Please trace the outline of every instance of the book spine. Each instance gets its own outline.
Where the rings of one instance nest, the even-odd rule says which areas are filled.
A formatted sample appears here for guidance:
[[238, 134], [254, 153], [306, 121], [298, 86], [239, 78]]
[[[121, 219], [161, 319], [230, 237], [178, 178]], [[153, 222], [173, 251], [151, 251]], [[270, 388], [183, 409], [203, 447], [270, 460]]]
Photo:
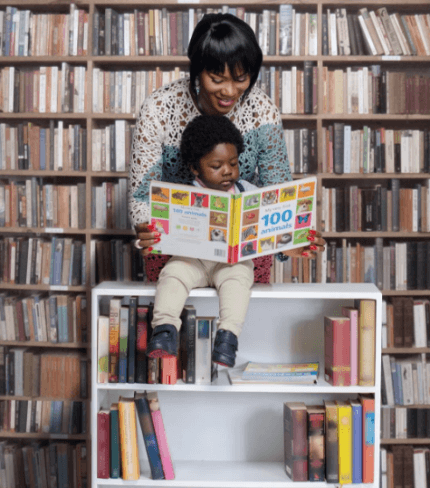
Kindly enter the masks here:
[[146, 353], [148, 337], [148, 329], [149, 325], [148, 320], [148, 314], [149, 310], [148, 307], [142, 307], [138, 306], [137, 309], [136, 353], [136, 360], [135, 379], [136, 383], [147, 383], [147, 360]]
[[337, 483], [339, 482], [338, 445], [338, 420], [337, 407], [334, 403], [330, 402], [330, 404], [326, 404], [326, 414], [325, 418], [326, 424], [325, 448], [326, 452], [326, 479], [328, 483]]
[[309, 477], [309, 481], [325, 481], [325, 467], [324, 444], [324, 412], [321, 408], [322, 412], [308, 412], [308, 444], [309, 452], [308, 457]]
[[119, 414], [120, 448], [121, 450], [121, 458], [122, 480], [138, 480], [140, 476], [140, 472], [137, 441], [136, 412], [136, 408], [133, 401], [126, 401], [123, 399], [118, 402]]
[[118, 409], [111, 409], [109, 414], [110, 418], [110, 477], [116, 479], [120, 478], [120, 458], [119, 419], [119, 414]]
[[357, 403], [356, 405], [352, 405], [352, 431], [353, 461], [352, 483], [362, 483], [362, 406]]
[[127, 377], [127, 383], [134, 383], [135, 381], [136, 352], [136, 342], [137, 334], [136, 336], [137, 329], [136, 325], [137, 311], [137, 299], [134, 297], [130, 297], [129, 308], [129, 331], [128, 338]]
[[97, 415], [97, 444], [98, 448], [97, 459], [97, 478], [106, 479], [110, 477], [109, 468], [109, 448], [110, 450], [109, 441], [110, 440], [109, 433], [109, 415], [105, 412], [99, 412]]
[[196, 336], [196, 378], [195, 380], [196, 384], [211, 384], [211, 368], [212, 364], [211, 355], [211, 335], [212, 337], [211, 327], [212, 321], [210, 317], [197, 317]]
[[352, 482], [352, 429], [351, 406], [338, 406], [338, 426], [339, 444], [338, 448], [339, 460], [339, 482], [342, 484], [347, 484]]
[[145, 397], [142, 396], [135, 399], [137, 413], [141, 428], [150, 466], [152, 477], [155, 480], [164, 479], [164, 475], [160, 455], [159, 449], [152, 419], [151, 413], [149, 408], [148, 401]]
[[180, 332], [180, 344], [181, 354], [182, 374], [182, 378], [185, 383], [195, 383], [196, 375], [195, 349], [196, 343], [196, 312], [195, 308], [190, 306], [189, 308], [184, 308], [181, 315], [182, 325]]
[[119, 339], [120, 317], [120, 306], [121, 308], [120, 300], [116, 299], [111, 299], [110, 303], [109, 328], [109, 382], [114, 383], [118, 383], [119, 371]]
[[120, 318], [119, 341], [119, 383], [127, 383], [127, 366], [128, 344], [129, 311], [128, 307], [121, 307], [120, 312]]
[[362, 483], [373, 483], [374, 479], [374, 454], [375, 432], [375, 408], [374, 399], [368, 398], [362, 398], [363, 414], [363, 429], [362, 433], [363, 437], [363, 476]]

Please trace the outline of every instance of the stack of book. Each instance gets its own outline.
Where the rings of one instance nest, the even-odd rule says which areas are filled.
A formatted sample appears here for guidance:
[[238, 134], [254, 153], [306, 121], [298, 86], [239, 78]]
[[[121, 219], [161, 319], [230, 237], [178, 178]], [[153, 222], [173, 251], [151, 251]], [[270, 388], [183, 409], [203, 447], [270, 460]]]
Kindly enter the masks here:
[[109, 409], [101, 409], [97, 416], [97, 437], [98, 441], [97, 466], [97, 477], [103, 479], [112, 478], [128, 480], [139, 480], [141, 472], [138, 450], [136, 415], [139, 421], [148, 458], [152, 480], [172, 480], [175, 476], [167, 440], [163, 419], [161, 414], [157, 391], [140, 394], [135, 393], [134, 399], [120, 397], [118, 403], [113, 403]]
[[353, 385], [366, 386], [373, 386], [375, 382], [375, 357], [376, 303], [372, 300], [360, 300], [355, 303], [355, 307], [342, 307], [342, 317], [324, 317], [325, 361], [325, 380], [334, 386], [349, 386]]
[[381, 410], [381, 437], [384, 439], [417, 439], [428, 438], [430, 435], [430, 408], [426, 407], [415, 408], [397, 407], [382, 405]]
[[98, 383], [153, 383], [175, 384], [178, 379], [186, 383], [210, 384], [216, 373], [211, 358], [212, 345], [216, 328], [216, 317], [196, 317], [196, 309], [191, 305], [186, 305], [181, 315], [182, 324], [179, 336], [179, 349], [177, 358], [147, 358], [146, 353], [147, 344], [152, 332], [151, 324], [152, 305], [139, 305], [136, 297], [131, 297], [128, 305], [123, 304], [121, 298], [112, 298], [106, 303], [102, 303], [101, 309], [107, 311], [98, 317]]
[[307, 406], [302, 402], [284, 402], [284, 416], [285, 464], [286, 472], [292, 481], [324, 481], [343, 484], [354, 483], [374, 483], [374, 399], [369, 396], [361, 395], [358, 400], [342, 401], [326, 401], [324, 406]]
[[229, 369], [228, 373], [231, 384], [296, 384], [316, 384], [318, 376], [318, 363], [287, 364], [271, 363], [262, 363], [248, 362], [245, 368]]

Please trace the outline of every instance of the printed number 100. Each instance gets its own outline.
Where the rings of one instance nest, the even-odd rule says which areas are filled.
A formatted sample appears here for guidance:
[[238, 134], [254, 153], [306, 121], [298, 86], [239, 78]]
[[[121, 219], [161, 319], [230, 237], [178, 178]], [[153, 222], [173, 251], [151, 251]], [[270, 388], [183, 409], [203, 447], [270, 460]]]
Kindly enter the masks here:
[[277, 225], [281, 220], [284, 222], [288, 222], [292, 217], [292, 211], [290, 210], [285, 210], [282, 214], [279, 212], [275, 212], [270, 215], [267, 215], [263, 216], [264, 225], [268, 227], [269, 223], [272, 225]]

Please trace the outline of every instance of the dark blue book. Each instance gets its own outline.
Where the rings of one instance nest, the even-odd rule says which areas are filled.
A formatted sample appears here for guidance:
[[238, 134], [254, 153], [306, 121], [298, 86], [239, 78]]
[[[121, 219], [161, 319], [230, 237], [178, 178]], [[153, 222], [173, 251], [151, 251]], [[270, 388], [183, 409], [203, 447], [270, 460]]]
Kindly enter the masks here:
[[120, 452], [119, 423], [119, 419], [118, 404], [116, 403], [111, 405], [110, 410], [110, 478], [120, 478]]
[[135, 401], [137, 413], [143, 436], [145, 446], [147, 453], [152, 476], [152, 479], [164, 479], [164, 472], [163, 472], [159, 448], [156, 437], [151, 414], [149, 407], [148, 401], [145, 394], [135, 394]]
[[[52, 285], [61, 285], [63, 255], [64, 245], [64, 240], [63, 238], [53, 238], [53, 259], [54, 257], [53, 266]], [[55, 247], [54, 244], [54, 239], [55, 239]]]
[[62, 433], [62, 423], [63, 405], [63, 401], [52, 401], [51, 404], [50, 421], [49, 432], [58, 434]]

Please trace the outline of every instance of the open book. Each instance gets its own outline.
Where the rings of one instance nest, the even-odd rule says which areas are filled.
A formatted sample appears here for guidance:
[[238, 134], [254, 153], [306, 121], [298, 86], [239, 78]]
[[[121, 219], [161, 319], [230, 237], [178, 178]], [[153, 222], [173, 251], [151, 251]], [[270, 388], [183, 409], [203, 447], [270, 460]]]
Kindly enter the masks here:
[[234, 263], [256, 257], [307, 245], [308, 230], [315, 227], [316, 197], [316, 177], [310, 177], [235, 194], [199, 187], [152, 181], [150, 188], [150, 221], [161, 234], [161, 241], [154, 245], [152, 253], [190, 257], [228, 263]]

